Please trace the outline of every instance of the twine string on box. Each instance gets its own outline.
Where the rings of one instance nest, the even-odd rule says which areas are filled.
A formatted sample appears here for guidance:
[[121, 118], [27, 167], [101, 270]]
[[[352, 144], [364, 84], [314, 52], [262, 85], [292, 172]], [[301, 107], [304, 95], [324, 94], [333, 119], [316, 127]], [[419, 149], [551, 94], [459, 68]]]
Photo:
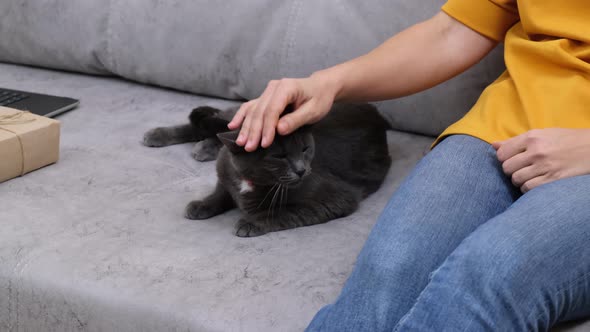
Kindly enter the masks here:
[[32, 122], [36, 120], [35, 118], [23, 119], [23, 115], [31, 113], [27, 111], [17, 111], [16, 113], [0, 115], [0, 130], [4, 130], [16, 135], [18, 141], [20, 146], [21, 154], [21, 167], [20, 176], [23, 176], [25, 172], [25, 159], [23, 143], [19, 134], [3, 126], [8, 125], [17, 125], [24, 124]]
[[18, 111], [12, 114], [8, 114], [0, 115], [0, 125], [12, 125], [28, 123], [35, 121], [36, 119], [33, 118], [29, 119], [22, 119], [23, 115], [31, 113], [27, 111]]

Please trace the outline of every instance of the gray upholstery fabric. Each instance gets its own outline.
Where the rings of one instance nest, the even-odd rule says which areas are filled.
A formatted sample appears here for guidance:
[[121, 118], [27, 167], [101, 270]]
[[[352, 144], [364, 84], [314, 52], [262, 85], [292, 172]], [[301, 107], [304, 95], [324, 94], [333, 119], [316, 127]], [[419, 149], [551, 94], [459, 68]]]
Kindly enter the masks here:
[[[362, 203], [360, 209], [351, 216], [321, 225], [274, 233], [257, 238], [245, 239], [232, 236], [233, 224], [238, 215], [233, 211], [207, 221], [196, 222], [184, 219], [182, 213], [186, 202], [207, 194], [215, 186], [214, 163], [199, 163], [190, 158], [191, 144], [159, 149], [146, 148], [140, 144], [143, 133], [154, 126], [183, 123], [192, 107], [205, 104], [224, 108], [229, 102], [147, 87], [115, 79], [85, 76], [0, 64], [0, 86], [81, 98], [81, 107], [60, 117], [62, 124], [61, 160], [57, 163], [19, 178], [0, 184], [0, 244], [0, 331], [301, 331], [319, 308], [337, 296], [372, 225], [394, 189], [428, 147], [433, 138], [392, 132], [388, 138], [394, 162], [384, 187]], [[590, 323], [564, 331], [589, 331]]]
[[[138, 81], [196, 93], [234, 99], [249, 99], [257, 97], [270, 79], [307, 76], [314, 71], [363, 54], [404, 28], [437, 12], [445, 0], [410, 1], [396, 0], [371, 1], [370, 5], [356, 0], [290, 1], [256, 0], [207, 1], [181, 0], [172, 1], [142, 0], [93, 0], [81, 1], [59, 0], [42, 1], [32, 0], [7, 0], [0, 3], [0, 61], [35, 65], [91, 73], [112, 74]], [[497, 77], [502, 69], [501, 49], [470, 71], [443, 85], [423, 93], [383, 104], [381, 108], [395, 127], [403, 130], [435, 135], [463, 115], [474, 102], [485, 85]]]
[[372, 224], [401, 178], [429, 146], [431, 138], [391, 133], [391, 147], [395, 161], [385, 186], [363, 203], [359, 211], [352, 216], [322, 225], [275, 233], [255, 239], [241, 239], [233, 235], [233, 225], [239, 215], [234, 211], [204, 222], [183, 219], [183, 208], [189, 201], [209, 194], [216, 182], [214, 163], [198, 163], [190, 157], [191, 144], [160, 149], [146, 148], [140, 144], [143, 133], [154, 126], [185, 122], [192, 107], [204, 104], [224, 106], [227, 102], [147, 87], [113, 79], [84, 76], [0, 64], [0, 85], [80, 98], [82, 107], [60, 117], [62, 124], [61, 160], [56, 164], [0, 185], [0, 224], [0, 331], [171, 331], [301, 331], [320, 307], [335, 298], [347, 276]]
[[110, 71], [101, 63], [101, 59], [106, 58], [107, 39], [105, 34], [107, 31], [109, 6], [103, 1], [84, 1], [50, 0], [46, 1], [24, 0], [5, 0], [0, 3], [0, 61], [4, 61], [97, 74], [106, 74]]

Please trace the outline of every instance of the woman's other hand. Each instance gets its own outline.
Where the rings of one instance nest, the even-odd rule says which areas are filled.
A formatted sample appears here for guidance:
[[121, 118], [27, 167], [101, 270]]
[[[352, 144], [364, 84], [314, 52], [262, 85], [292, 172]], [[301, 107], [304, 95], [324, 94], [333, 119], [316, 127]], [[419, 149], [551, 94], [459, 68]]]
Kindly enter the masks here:
[[521, 189], [525, 193], [538, 186], [557, 180], [574, 176], [590, 174], [590, 129], [571, 129], [549, 128], [532, 130], [523, 134], [501, 142], [496, 142], [492, 144], [497, 151], [498, 158], [502, 165], [504, 173], [511, 177], [513, 184]]

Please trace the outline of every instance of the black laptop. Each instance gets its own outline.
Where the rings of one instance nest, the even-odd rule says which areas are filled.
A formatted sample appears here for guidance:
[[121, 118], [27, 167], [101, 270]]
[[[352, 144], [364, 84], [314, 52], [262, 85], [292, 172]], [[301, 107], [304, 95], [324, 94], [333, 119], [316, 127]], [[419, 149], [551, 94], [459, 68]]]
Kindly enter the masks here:
[[71, 110], [79, 105], [79, 101], [71, 98], [53, 96], [22, 91], [0, 88], [0, 106], [2, 106], [29, 111], [36, 114], [49, 117], [53, 117], [67, 111]]

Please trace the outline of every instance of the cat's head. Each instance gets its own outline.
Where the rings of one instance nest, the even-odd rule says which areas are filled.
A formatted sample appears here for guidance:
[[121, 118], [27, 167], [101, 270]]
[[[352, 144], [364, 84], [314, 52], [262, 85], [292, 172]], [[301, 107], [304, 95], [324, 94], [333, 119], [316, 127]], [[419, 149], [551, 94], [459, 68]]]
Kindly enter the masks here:
[[231, 161], [237, 170], [244, 179], [250, 181], [255, 185], [273, 185], [277, 183], [292, 186], [297, 186], [303, 178], [310, 174], [311, 170], [311, 163], [313, 159], [315, 150], [314, 140], [309, 127], [304, 127], [287, 136], [281, 136], [277, 134], [273, 143], [267, 148], [260, 148], [253, 152], [246, 152], [243, 147], [236, 144], [236, 140], [239, 133], [240, 132], [236, 131], [221, 133], [217, 135], [221, 141], [227, 148], [231, 154]]

